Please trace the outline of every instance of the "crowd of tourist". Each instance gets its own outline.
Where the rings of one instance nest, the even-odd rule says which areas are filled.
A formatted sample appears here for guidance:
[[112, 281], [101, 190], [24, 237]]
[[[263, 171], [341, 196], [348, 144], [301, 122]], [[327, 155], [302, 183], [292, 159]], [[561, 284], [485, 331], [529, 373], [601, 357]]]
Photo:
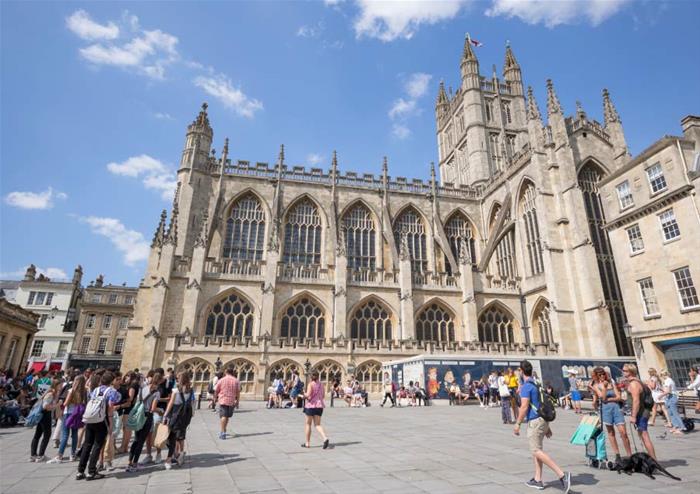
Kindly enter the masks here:
[[[116, 370], [100, 369], [31, 372], [15, 376], [12, 372], [0, 372], [0, 413], [5, 425], [22, 424], [35, 427], [29, 448], [31, 462], [53, 464], [68, 462], [77, 462], [76, 480], [104, 478], [104, 472], [114, 470], [113, 461], [118, 454], [128, 454], [127, 472], [136, 472], [144, 465], [162, 462], [164, 468], [168, 470], [185, 462], [185, 437], [194, 409], [195, 394], [188, 373], [184, 372], [176, 376], [172, 369], [165, 370], [159, 368], [142, 375], [138, 370], [124, 374]], [[57, 452], [52, 459], [47, 458], [47, 448], [52, 440]], [[167, 449], [167, 456], [162, 458], [162, 449]], [[146, 455], [139, 463], [144, 447]]]

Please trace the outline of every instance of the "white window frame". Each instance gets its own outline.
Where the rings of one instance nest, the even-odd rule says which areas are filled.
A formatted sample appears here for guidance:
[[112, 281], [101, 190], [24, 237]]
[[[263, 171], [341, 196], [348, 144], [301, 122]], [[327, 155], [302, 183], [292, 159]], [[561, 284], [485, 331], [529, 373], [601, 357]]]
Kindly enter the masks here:
[[629, 180], [625, 180], [616, 186], [617, 195], [621, 211], [629, 208], [634, 206], [634, 200], [630, 186]]
[[33, 357], [37, 357], [41, 356], [43, 352], [44, 340], [34, 340], [31, 351], [30, 356]]
[[91, 313], [87, 315], [87, 317], [85, 327], [87, 329], [94, 329], [96, 324], [96, 314], [92, 313]]
[[[669, 242], [677, 239], [681, 237], [681, 233], [673, 208], [668, 209], [658, 214], [662, 234], [664, 242]], [[673, 236], [668, 238], [666, 228], [668, 225], [671, 232], [673, 228], [671, 224], [675, 225], [675, 229], [678, 233]], [[668, 220], [664, 219], [666, 218], [671, 218]]]
[[35, 301], [35, 305], [43, 305], [46, 298], [46, 292], [37, 292], [36, 298]]
[[28, 298], [27, 306], [28, 305], [33, 305], [36, 295], [37, 292], [33, 291], [30, 291]]
[[80, 354], [86, 354], [89, 352], [89, 348], [91, 340], [91, 338], [87, 336], [84, 336], [81, 341], [81, 342], [80, 346], [78, 350]]
[[103, 317], [103, 328], [106, 329], [111, 329], [113, 316], [110, 314], [105, 314]]
[[[687, 310], [700, 308], [700, 299], [691, 274], [689, 266], [684, 266], [672, 271], [679, 299], [681, 310]], [[685, 304], [683, 290], [689, 290], [688, 298], [692, 297], [696, 300], [695, 304], [686, 306]], [[685, 272], [688, 275], [679, 280], [677, 273], [681, 272]], [[689, 281], [688, 286], [681, 287], [679, 284], [685, 281]]]
[[123, 354], [125, 338], [118, 338], [116, 339], [115, 340], [114, 349], [113, 353], [116, 355], [121, 355]]
[[[638, 254], [644, 252], [645, 248], [642, 234], [638, 223], [636, 223], [625, 229], [628, 237], [630, 249], [630, 253], [633, 255]], [[639, 245], [635, 248], [635, 241], [638, 241]]]
[[68, 352], [68, 347], [70, 343], [70, 341], [66, 340], [60, 340], [56, 356], [59, 357], [64, 357]]
[[40, 329], [41, 329], [45, 328], [46, 322], [48, 318], [48, 314], [42, 314], [39, 319], [37, 323], [37, 327]]
[[[658, 162], [646, 169], [646, 173], [650, 188], [651, 195], [657, 194], [667, 189], [667, 183], [663, 171], [663, 169], [660, 162]], [[661, 182], [663, 185], [656, 188]]]
[[127, 329], [129, 317], [127, 316], [122, 316], [119, 318], [118, 325], [118, 329]]
[[96, 350], [96, 354], [104, 355], [106, 352], [107, 345], [108, 341], [108, 337], [100, 337], [98, 340], [98, 345]]
[[[652, 277], [647, 277], [637, 281], [641, 298], [645, 317], [660, 316], [660, 310], [657, 296], [656, 295]], [[653, 310], [655, 306], [655, 312]]]
[[54, 295], [54, 292], [48, 292], [46, 296], [46, 298], [45, 305], [49, 306], [52, 303]]
[[110, 293], [109, 296], [108, 303], [111, 304], [117, 304], [118, 300], [118, 294], [114, 293]]

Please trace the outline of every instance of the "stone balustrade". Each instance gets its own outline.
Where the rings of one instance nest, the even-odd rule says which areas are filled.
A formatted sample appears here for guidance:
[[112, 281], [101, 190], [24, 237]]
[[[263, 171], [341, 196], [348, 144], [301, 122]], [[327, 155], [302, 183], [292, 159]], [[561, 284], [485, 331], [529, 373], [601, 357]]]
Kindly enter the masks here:
[[417, 272], [413, 272], [412, 275], [413, 285], [419, 288], [458, 288], [457, 277], [447, 273], [437, 273], [427, 272], [423, 273]]
[[234, 279], [263, 279], [265, 261], [237, 260], [228, 259], [218, 260], [209, 258], [205, 262], [205, 266], [204, 270], [206, 275], [210, 277], [216, 277]]
[[347, 280], [349, 285], [366, 286], [392, 286], [398, 284], [398, 273], [378, 270], [374, 270], [367, 268], [348, 268], [347, 273]]
[[316, 264], [294, 264], [278, 263], [277, 276], [281, 281], [300, 282], [320, 282], [325, 283], [333, 281], [333, 272]]

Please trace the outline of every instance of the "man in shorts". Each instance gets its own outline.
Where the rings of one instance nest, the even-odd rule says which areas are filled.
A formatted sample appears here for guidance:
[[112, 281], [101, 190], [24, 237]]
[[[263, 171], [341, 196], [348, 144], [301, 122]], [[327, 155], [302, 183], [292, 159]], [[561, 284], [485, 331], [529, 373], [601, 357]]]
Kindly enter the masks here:
[[520, 390], [521, 403], [513, 431], [516, 436], [520, 436], [520, 427], [523, 421], [527, 421], [527, 436], [535, 467], [534, 477], [525, 484], [540, 491], [544, 489], [544, 485], [542, 481], [542, 464], [546, 465], [555, 472], [560, 481], [565, 494], [569, 493], [571, 485], [571, 473], [562, 471], [561, 469], [548, 454], [543, 451], [543, 441], [545, 437], [550, 438], [552, 434], [549, 423], [539, 416], [538, 410], [540, 405], [540, 391], [533, 378], [533, 371], [532, 364], [525, 359], [521, 363], [521, 369], [524, 375], [525, 381]]
[[[623, 374], [627, 381], [627, 393], [631, 411], [630, 422], [637, 430], [638, 434], [648, 453], [652, 458], [656, 459], [655, 450], [648, 432], [648, 426], [651, 409], [646, 407], [644, 401], [643, 396], [645, 389], [638, 377], [638, 373], [637, 366], [633, 364], [624, 364], [623, 369]], [[646, 391], [651, 395], [651, 390]]]
[[219, 412], [221, 428], [219, 439], [226, 439], [226, 431], [229, 419], [233, 414], [234, 408], [238, 406], [240, 395], [240, 383], [237, 377], [237, 372], [231, 367], [227, 367], [225, 376], [216, 382], [214, 399], [219, 405]]

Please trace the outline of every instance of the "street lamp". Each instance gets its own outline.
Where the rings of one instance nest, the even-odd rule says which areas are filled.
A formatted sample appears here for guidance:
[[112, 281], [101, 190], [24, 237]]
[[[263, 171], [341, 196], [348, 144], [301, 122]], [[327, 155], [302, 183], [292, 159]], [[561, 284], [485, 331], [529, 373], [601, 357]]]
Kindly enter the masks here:
[[59, 309], [56, 305], [51, 309], [50, 314], [50, 318], [53, 319], [55, 318], [59, 311]]

